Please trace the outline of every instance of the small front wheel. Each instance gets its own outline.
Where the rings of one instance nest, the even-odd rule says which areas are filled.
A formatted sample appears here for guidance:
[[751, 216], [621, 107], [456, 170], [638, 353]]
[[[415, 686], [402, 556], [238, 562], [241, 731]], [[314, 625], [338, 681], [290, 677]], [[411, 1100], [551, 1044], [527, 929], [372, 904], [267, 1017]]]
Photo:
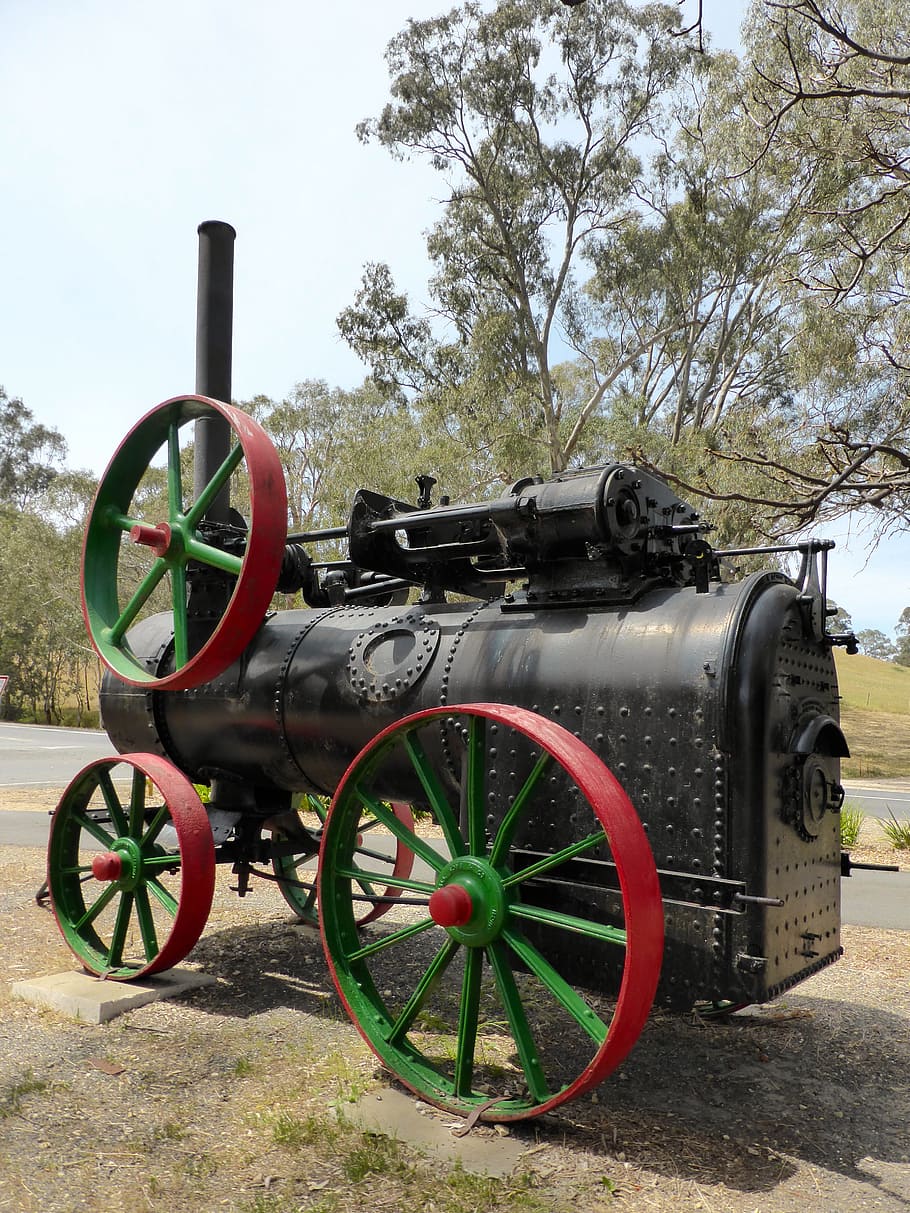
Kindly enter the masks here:
[[86, 969], [105, 978], [123, 981], [160, 972], [177, 964], [191, 951], [204, 929], [212, 903], [215, 881], [215, 850], [209, 819], [191, 782], [163, 757], [152, 754], [134, 754], [96, 761], [82, 770], [65, 791], [51, 819], [48, 855], [48, 886], [54, 915], [68, 945]]

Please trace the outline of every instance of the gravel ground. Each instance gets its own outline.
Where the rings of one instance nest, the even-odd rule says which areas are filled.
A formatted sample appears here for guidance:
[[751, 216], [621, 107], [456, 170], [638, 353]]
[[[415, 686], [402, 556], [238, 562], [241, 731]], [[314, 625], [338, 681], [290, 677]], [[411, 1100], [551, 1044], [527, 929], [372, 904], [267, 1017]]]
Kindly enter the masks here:
[[[719, 1023], [655, 1012], [629, 1060], [593, 1095], [509, 1133], [527, 1148], [511, 1180], [478, 1179], [428, 1163], [406, 1144], [365, 1136], [347, 1124], [343, 1110], [387, 1080], [338, 1007], [316, 936], [295, 926], [275, 889], [257, 884], [255, 895], [240, 902], [222, 870], [209, 927], [190, 959], [217, 979], [217, 984], [170, 1003], [153, 1004], [100, 1027], [78, 1024], [10, 997], [9, 982], [76, 966], [49, 913], [32, 900], [44, 872], [41, 852], [0, 847], [0, 959], [7, 980], [0, 991], [0, 1209], [17, 1213], [140, 1210], [168, 1213], [183, 1206], [240, 1213], [338, 1213], [366, 1209], [462, 1213], [495, 1208], [553, 1213], [615, 1209], [719, 1213], [906, 1212], [910, 1207], [910, 934], [845, 927], [845, 959], [771, 1006], [750, 1009]], [[857, 856], [880, 861], [885, 853], [872, 839]], [[496, 1129], [481, 1126], [473, 1131], [496, 1150]], [[451, 1118], [425, 1110], [447, 1125]]]

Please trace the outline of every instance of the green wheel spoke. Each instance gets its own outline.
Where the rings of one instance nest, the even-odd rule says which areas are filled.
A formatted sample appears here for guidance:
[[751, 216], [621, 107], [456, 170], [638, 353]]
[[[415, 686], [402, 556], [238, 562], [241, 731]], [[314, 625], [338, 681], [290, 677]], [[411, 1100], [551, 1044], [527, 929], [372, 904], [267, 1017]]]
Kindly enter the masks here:
[[439, 854], [428, 842], [415, 834], [395, 816], [394, 812], [382, 802], [374, 798], [358, 784], [356, 788], [356, 794], [362, 805], [382, 822], [394, 836], [431, 867], [432, 871], [439, 872], [446, 865], [447, 859]]
[[236, 576], [240, 575], [243, 561], [240, 557], [203, 542], [191, 535], [187, 535], [185, 542], [185, 551], [188, 558], [205, 565]]
[[104, 527], [128, 533], [134, 526], [143, 524], [141, 520], [131, 517], [120, 512], [113, 506], [109, 506], [103, 511], [102, 523]]
[[103, 629], [102, 638], [105, 642], [114, 646], [118, 646], [129, 628], [155, 589], [163, 578], [169, 567], [168, 560], [158, 557], [113, 625], [108, 629]]
[[105, 849], [110, 850], [113, 846], [116, 838], [101, 826], [101, 824], [88, 817], [82, 812], [74, 810], [71, 814], [72, 821], [102, 845]]
[[111, 817], [113, 827], [118, 835], [122, 837], [128, 833], [129, 827], [118, 795], [111, 779], [109, 769], [99, 769], [98, 774], [98, 786]]
[[73, 921], [73, 925], [76, 931], [80, 931], [94, 922], [101, 913], [110, 903], [118, 892], [117, 886], [112, 883], [107, 885], [100, 895], [78, 920]]
[[133, 893], [124, 892], [119, 905], [107, 955], [106, 965], [112, 969], [117, 968], [123, 964], [123, 952], [127, 936], [134, 903]]
[[454, 1071], [454, 1088], [456, 1096], [463, 1098], [468, 1097], [473, 1093], [473, 1074], [478, 1022], [483, 959], [483, 951], [478, 948], [467, 948], [465, 952], [465, 962], [459, 1011], [458, 1035]]
[[503, 934], [503, 938], [529, 970], [538, 978], [554, 997], [599, 1046], [607, 1039], [608, 1027], [603, 1021], [540, 953], [526, 939], [508, 928]]
[[[156, 956], [160, 949], [157, 936], [157, 932], [146, 888], [156, 889], [153, 883], [146, 887], [140, 886], [136, 891], [136, 909], [146, 960], [150, 961]], [[176, 914], [176, 902], [172, 912]]]
[[377, 894], [372, 884], [366, 881], [358, 881], [357, 883], [363, 895], [370, 899], [375, 901]]
[[468, 853], [475, 856], [486, 855], [486, 846], [484, 824], [485, 751], [486, 743], [486, 719], [481, 716], [471, 716], [469, 720], [468, 735], [465, 757], [465, 775], [463, 793], [468, 844]]
[[531, 1096], [539, 1103], [544, 1102], [550, 1094], [541, 1062], [514, 977], [506, 950], [501, 943], [494, 941], [489, 947], [487, 952], [502, 1002], [507, 1014], [511, 1032]]
[[490, 861], [494, 867], [499, 865], [504, 861], [511, 846], [517, 822], [541, 780], [553, 762], [552, 756], [545, 751], [540, 757], [503, 818], [491, 848]]
[[161, 806], [157, 812], [142, 836], [140, 842], [141, 849], [145, 851], [152, 846], [160, 833], [170, 820], [170, 814], [166, 806]]
[[232, 448], [228, 455], [188, 512], [186, 516], [186, 523], [188, 530], [193, 531], [204, 516], [215, 499], [227, 483], [233, 473], [239, 465], [243, 457], [243, 448], [238, 444]]
[[447, 968], [458, 951], [460, 945], [454, 939], [447, 939], [434, 957], [424, 974], [418, 982], [411, 996], [396, 1020], [386, 1038], [389, 1044], [398, 1044], [407, 1034], [439, 978]]
[[552, 869], [562, 864], [584, 852], [604, 843], [605, 839], [603, 831], [598, 831], [545, 858], [534, 864], [508, 876], [503, 881], [504, 887], [515, 886]]
[[625, 947], [627, 943], [627, 935], [624, 929], [559, 912], [520, 903], [511, 905], [511, 912], [514, 917], [530, 920], [595, 939]]
[[395, 889], [418, 892], [428, 896], [432, 894], [435, 888], [434, 884], [410, 878], [398, 877], [393, 878], [390, 873], [386, 875], [365, 871], [355, 866], [349, 867], [338, 866], [333, 869], [335, 876], [352, 880], [359, 883], [363, 879], [375, 879], [377, 883], [393, 884]]
[[82, 865], [78, 865], [61, 866], [57, 869], [60, 875], [67, 875], [80, 876], [90, 873], [92, 870], [91, 864]]
[[156, 873], [160, 871], [166, 871], [172, 869], [179, 869], [180, 865], [180, 859], [179, 855], [173, 855], [165, 853], [148, 857], [143, 857], [142, 863], [144, 872]]
[[437, 823], [441, 827], [452, 858], [465, 854], [466, 847], [444, 789], [427, 757], [416, 731], [405, 733], [402, 742], [414, 769], [426, 794]]
[[173, 421], [168, 428], [168, 498], [169, 520], [172, 526], [179, 522], [183, 509], [182, 476], [180, 458], [179, 435], [179, 426]]
[[435, 926], [432, 918], [428, 918], [411, 925], [346, 954], [346, 958], [348, 962], [358, 961], [397, 945]]
[[129, 810], [129, 836], [137, 840], [141, 838], [144, 818], [146, 791], [146, 778], [143, 772], [135, 767], [131, 781], [131, 790]]
[[[145, 889], [151, 892], [164, 909], [173, 917], [177, 915], [178, 903], [176, 899], [154, 876], [146, 882]], [[143, 892], [143, 900], [148, 906], [148, 898], [147, 893]], [[137, 889], [137, 898], [139, 892]]]
[[317, 797], [308, 795], [306, 798], [307, 803], [304, 810], [314, 812], [319, 818], [321, 823], [324, 825], [327, 817], [327, 811], [325, 806], [321, 800]]
[[189, 646], [187, 600], [187, 581], [185, 565], [177, 564], [171, 569], [171, 588], [174, 636], [174, 657], [176, 669], [182, 668], [189, 660]]

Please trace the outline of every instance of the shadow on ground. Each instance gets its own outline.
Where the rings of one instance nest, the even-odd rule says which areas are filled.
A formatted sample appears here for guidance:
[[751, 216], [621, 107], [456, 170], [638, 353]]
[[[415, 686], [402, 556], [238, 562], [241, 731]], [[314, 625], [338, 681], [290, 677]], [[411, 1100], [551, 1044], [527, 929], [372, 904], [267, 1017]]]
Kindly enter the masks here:
[[[743, 1193], [770, 1193], [795, 1172], [794, 1159], [849, 1178], [889, 1197], [889, 1208], [910, 1208], [910, 1143], [905, 1132], [910, 1119], [910, 1015], [906, 1002], [894, 1005], [895, 983], [871, 977], [862, 984], [863, 1003], [856, 1001], [856, 986], [843, 982], [836, 966], [770, 1007], [748, 1009], [725, 1020], [705, 1021], [696, 1016], [654, 1012], [633, 1053], [597, 1091], [546, 1116], [511, 1128], [531, 1143], [557, 1141], [602, 1158], [607, 1171], [620, 1159], [639, 1170], [684, 1181], [725, 1186]], [[191, 1003], [201, 1011], [244, 1018], [282, 1007], [337, 1023], [345, 1017], [328, 974], [318, 934], [286, 920], [208, 932], [191, 957], [220, 982], [191, 996]]]

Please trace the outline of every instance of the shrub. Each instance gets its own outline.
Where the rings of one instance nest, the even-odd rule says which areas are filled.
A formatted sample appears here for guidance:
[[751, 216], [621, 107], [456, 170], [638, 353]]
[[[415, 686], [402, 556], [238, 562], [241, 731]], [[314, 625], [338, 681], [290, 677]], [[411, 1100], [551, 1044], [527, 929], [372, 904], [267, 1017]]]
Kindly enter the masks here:
[[865, 815], [857, 803], [848, 800], [844, 802], [840, 812], [840, 845], [843, 850], [849, 850], [856, 845], [865, 817]]
[[882, 827], [891, 844], [893, 849], [902, 850], [910, 850], [910, 820], [896, 818], [889, 805], [889, 819], [883, 820]]

